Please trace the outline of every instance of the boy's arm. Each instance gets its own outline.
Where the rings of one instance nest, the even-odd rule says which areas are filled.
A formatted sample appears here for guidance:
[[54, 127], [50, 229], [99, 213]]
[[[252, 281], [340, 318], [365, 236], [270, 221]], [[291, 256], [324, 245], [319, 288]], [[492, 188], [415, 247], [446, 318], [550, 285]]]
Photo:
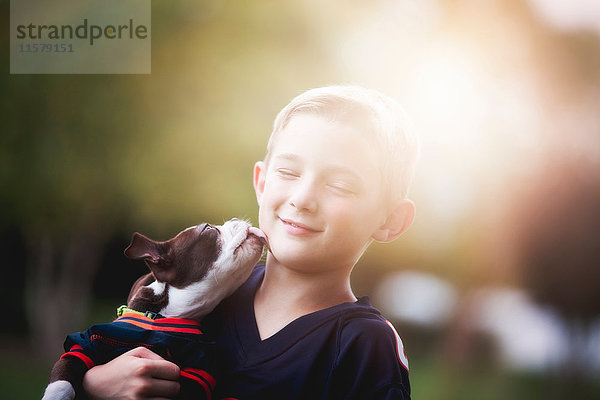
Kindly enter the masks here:
[[408, 375], [408, 367], [401, 341], [392, 325], [385, 321], [377, 319], [360, 319], [350, 321], [341, 333], [339, 355], [332, 377], [332, 384], [328, 398], [366, 399], [381, 400], [396, 399], [410, 400], [410, 385]]
[[180, 386], [178, 380], [180, 375], [180, 371], [178, 366], [162, 358], [144, 347], [138, 347], [125, 353], [106, 364], [93, 367], [84, 375], [83, 388], [89, 399], [143, 399], [152, 397], [173, 398], [179, 394]]

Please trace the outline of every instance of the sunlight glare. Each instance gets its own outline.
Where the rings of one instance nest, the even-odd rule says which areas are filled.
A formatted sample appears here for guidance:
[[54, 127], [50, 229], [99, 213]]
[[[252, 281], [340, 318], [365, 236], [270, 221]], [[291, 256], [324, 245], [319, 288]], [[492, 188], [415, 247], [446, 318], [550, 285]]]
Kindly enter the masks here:
[[457, 48], [447, 45], [441, 48], [431, 49], [417, 64], [417, 78], [413, 82], [411, 93], [419, 122], [425, 129], [423, 133], [423, 140], [445, 145], [455, 145], [461, 147], [476, 140], [487, 112], [486, 99], [482, 92], [480, 71], [473, 56]]

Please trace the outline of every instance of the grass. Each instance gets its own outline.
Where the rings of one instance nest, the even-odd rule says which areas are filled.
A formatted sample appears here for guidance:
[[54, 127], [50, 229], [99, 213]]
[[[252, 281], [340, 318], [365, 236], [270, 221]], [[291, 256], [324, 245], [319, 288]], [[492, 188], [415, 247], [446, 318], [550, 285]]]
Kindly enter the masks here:
[[595, 400], [600, 399], [600, 385], [597, 378], [584, 380], [579, 377], [566, 376], [557, 372], [552, 374], [530, 373], [518, 373], [495, 367], [475, 366], [464, 368], [446, 365], [432, 360], [418, 360], [411, 360], [411, 371], [410, 375], [413, 399], [422, 400], [528, 400], [536, 399], [555, 400], [570, 398], [580, 400]]
[[[31, 351], [27, 336], [1, 335], [0, 340], [0, 375], [0, 400], [17, 400], [40, 399], [48, 382], [49, 373], [55, 360], [44, 360]], [[88, 322], [90, 326], [94, 322], [98, 323], [111, 321], [115, 316], [115, 311], [118, 304], [111, 302], [102, 303], [98, 302], [94, 306]]]
[[0, 396], [1, 399], [14, 400], [40, 399], [47, 384], [49, 374], [52, 364], [37, 357], [28, 350], [29, 344], [25, 338], [0, 337], [2, 357], [0, 359], [0, 385], [1, 389]]

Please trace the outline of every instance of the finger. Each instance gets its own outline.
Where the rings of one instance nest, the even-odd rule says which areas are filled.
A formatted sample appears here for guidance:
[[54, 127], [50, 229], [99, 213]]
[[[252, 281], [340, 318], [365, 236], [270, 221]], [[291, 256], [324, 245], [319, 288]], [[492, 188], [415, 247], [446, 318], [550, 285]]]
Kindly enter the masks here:
[[123, 355], [127, 355], [135, 357], [153, 360], [164, 360], [162, 357], [148, 349], [146, 347], [140, 346], [128, 351]]
[[151, 377], [164, 380], [178, 380], [180, 375], [180, 368], [175, 364], [165, 360], [147, 360], [147, 370]]
[[169, 398], [169, 399], [174, 398], [179, 395], [180, 390], [180, 386], [179, 382], [175, 381], [158, 379], [152, 379], [151, 383], [148, 388], [148, 393], [150, 393], [154, 396], [163, 396]]
[[160, 356], [145, 347], [138, 347], [126, 353], [134, 357], [141, 358], [147, 360], [145, 370], [148, 371], [149, 375], [155, 378], [170, 380], [176, 380], [179, 378], [180, 370], [177, 365], [164, 359]]

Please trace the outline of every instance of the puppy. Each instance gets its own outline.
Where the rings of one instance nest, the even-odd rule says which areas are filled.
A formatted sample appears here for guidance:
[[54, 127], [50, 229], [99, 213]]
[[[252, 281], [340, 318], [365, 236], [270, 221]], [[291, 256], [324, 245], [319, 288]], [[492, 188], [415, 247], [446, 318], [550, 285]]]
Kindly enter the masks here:
[[95, 325], [86, 331], [68, 335], [64, 345], [66, 352], [54, 366], [50, 375], [50, 383], [44, 393], [43, 400], [70, 400], [81, 394], [83, 376], [87, 370], [95, 365], [103, 364], [133, 348], [143, 346], [180, 366], [181, 398], [210, 399], [215, 386], [214, 369], [214, 344], [202, 332], [198, 321], [208, 314], [247, 279], [267, 242], [262, 231], [234, 218], [221, 226], [214, 226], [206, 223], [188, 228], [170, 240], [163, 242], [154, 241], [136, 232], [125, 252], [126, 257], [136, 260], [144, 260], [151, 272], [135, 281], [128, 297], [127, 306], [121, 306], [118, 310], [118, 318], [111, 323]]

